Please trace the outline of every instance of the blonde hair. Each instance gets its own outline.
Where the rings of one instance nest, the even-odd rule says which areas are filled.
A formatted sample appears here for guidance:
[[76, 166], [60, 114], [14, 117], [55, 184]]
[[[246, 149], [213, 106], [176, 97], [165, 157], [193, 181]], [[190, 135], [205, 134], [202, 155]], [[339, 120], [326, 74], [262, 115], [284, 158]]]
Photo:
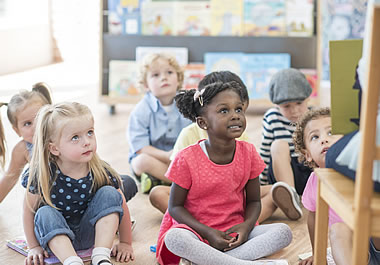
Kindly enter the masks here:
[[17, 127], [17, 115], [20, 111], [24, 109], [26, 105], [33, 101], [38, 101], [43, 104], [41, 105], [52, 104], [51, 95], [49, 86], [46, 83], [40, 82], [35, 84], [34, 84], [31, 91], [22, 90], [18, 93], [12, 97], [8, 105], [7, 115], [10, 122], [14, 127]]
[[313, 161], [307, 161], [305, 156], [306, 152], [306, 148], [304, 136], [304, 132], [305, 128], [307, 125], [311, 120], [315, 120], [326, 117], [330, 117], [330, 109], [328, 108], [321, 108], [317, 109], [314, 109], [307, 111], [304, 115], [300, 117], [297, 123], [296, 128], [293, 134], [293, 140], [295, 148], [295, 152], [299, 154], [298, 159], [299, 162], [302, 163], [311, 168], [315, 168], [319, 166]]
[[144, 57], [139, 69], [139, 74], [137, 83], [138, 83], [139, 90], [144, 91], [145, 88], [147, 84], [146, 85], [147, 72], [148, 72], [150, 68], [152, 63], [159, 59], [167, 60], [170, 66], [172, 66], [175, 70], [177, 72], [178, 86], [177, 90], [181, 89], [182, 88], [184, 77], [184, 72], [182, 68], [177, 61], [175, 57], [169, 54], [165, 53], [151, 53], [153, 54], [149, 54]]
[[[0, 166], [3, 170], [5, 163], [6, 145], [4, 130], [1, 119], [1, 114], [0, 116]], [[0, 102], [0, 108], [4, 105], [8, 105], [5, 103]]]
[[[51, 200], [51, 188], [57, 176], [55, 172], [51, 172], [50, 167], [50, 163], [55, 163], [58, 158], [49, 152], [49, 144], [57, 140], [61, 137], [63, 126], [73, 118], [83, 117], [93, 120], [92, 114], [88, 107], [79, 103], [71, 102], [73, 103], [66, 102], [53, 105], [47, 105], [41, 108], [36, 118], [36, 124], [35, 135], [33, 143], [33, 152], [30, 164], [29, 177], [27, 189], [28, 191], [31, 184], [37, 185], [38, 193], [40, 197], [40, 201], [54, 207]], [[96, 153], [88, 163], [89, 169], [93, 176], [93, 183], [91, 189], [94, 192], [104, 185], [111, 184], [109, 177], [109, 173], [116, 178], [120, 184], [120, 176], [107, 163], [100, 159]]]
[[[8, 119], [12, 126], [17, 127], [17, 116], [19, 112], [24, 109], [27, 104], [33, 101], [41, 101], [42, 105], [51, 104], [52, 102], [50, 94], [50, 88], [46, 83], [41, 82], [34, 84], [31, 91], [23, 90], [13, 96], [12, 97], [9, 103], [0, 103], [0, 107], [8, 105], [7, 113]], [[3, 126], [1, 118], [0, 119], [0, 167], [4, 169], [5, 161], [6, 147], [6, 143]]]

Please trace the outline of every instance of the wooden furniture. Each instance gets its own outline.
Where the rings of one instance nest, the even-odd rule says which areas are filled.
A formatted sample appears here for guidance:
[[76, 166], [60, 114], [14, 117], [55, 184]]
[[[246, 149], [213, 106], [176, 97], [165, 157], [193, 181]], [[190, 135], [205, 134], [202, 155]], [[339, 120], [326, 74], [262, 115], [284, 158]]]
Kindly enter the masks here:
[[314, 170], [318, 177], [318, 191], [316, 219], [315, 244], [314, 254], [315, 258], [315, 264], [320, 265], [326, 265], [326, 253], [328, 229], [328, 207], [330, 206], [344, 221], [353, 231], [353, 239], [352, 264], [362, 265], [367, 264], [369, 241], [370, 236], [380, 237], [380, 193], [374, 193], [372, 177], [373, 162], [380, 159], [380, 146], [376, 146], [376, 121], [379, 101], [380, 81], [380, 33], [379, 29], [380, 25], [380, 6], [378, 6], [368, 12], [373, 12], [372, 25], [369, 42], [370, 44], [368, 66], [368, 83], [363, 92], [363, 101], [362, 105], [360, 129], [361, 133], [361, 143], [359, 157], [359, 162], [355, 182], [331, 169], [323, 168]]
[[[109, 104], [111, 113], [115, 112], [115, 104], [120, 103], [131, 103], [129, 99], [125, 97], [116, 98], [108, 96], [109, 68], [109, 64], [110, 60], [135, 60], [135, 47], [140, 46], [187, 47], [189, 51], [189, 63], [203, 62], [204, 53], [209, 52], [234, 52], [257, 53], [289, 53], [291, 56], [291, 66], [295, 68], [309, 68], [316, 69], [317, 65], [317, 36], [303, 37], [282, 36], [274, 37], [257, 36], [259, 37], [243, 36], [239, 37], [235, 36], [186, 36], [132, 35], [113, 35], [108, 33], [108, 0], [101, 0], [101, 16], [100, 64], [100, 79], [99, 81], [100, 101]], [[268, 106], [269, 99], [264, 102]]]

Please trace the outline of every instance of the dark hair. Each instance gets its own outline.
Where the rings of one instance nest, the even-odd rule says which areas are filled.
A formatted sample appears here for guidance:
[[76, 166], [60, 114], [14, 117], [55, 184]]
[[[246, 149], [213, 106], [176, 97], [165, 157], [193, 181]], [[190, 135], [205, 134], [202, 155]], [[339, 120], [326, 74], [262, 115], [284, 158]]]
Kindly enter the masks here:
[[206, 86], [213, 83], [220, 82], [226, 83], [229, 82], [234, 81], [238, 83], [241, 86], [243, 94], [243, 101], [249, 103], [249, 97], [246, 85], [244, 83], [239, 76], [232, 72], [228, 71], [216, 71], [208, 74], [199, 82], [198, 89], [200, 91]]
[[295, 152], [299, 154], [298, 159], [299, 162], [304, 164], [309, 167], [312, 168], [318, 167], [316, 163], [313, 161], [310, 162], [306, 160], [305, 154], [306, 152], [306, 148], [304, 136], [304, 131], [308, 123], [312, 120], [320, 119], [321, 118], [326, 117], [330, 117], [330, 109], [326, 107], [324, 108], [312, 109], [303, 114], [299, 119], [297, 123], [296, 128], [293, 134], [293, 141], [295, 148]]
[[[199, 86], [198, 89], [184, 90], [175, 96], [176, 105], [184, 117], [189, 119], [195, 123], [197, 117], [202, 114], [204, 109], [212, 100], [217, 94], [223, 91], [230, 89], [235, 91], [239, 96], [243, 103], [245, 98], [244, 95], [245, 95], [244, 90], [239, 83], [235, 81], [227, 82], [219, 82], [212, 83], [203, 87]], [[200, 93], [198, 97], [194, 100], [194, 96], [196, 93]]]

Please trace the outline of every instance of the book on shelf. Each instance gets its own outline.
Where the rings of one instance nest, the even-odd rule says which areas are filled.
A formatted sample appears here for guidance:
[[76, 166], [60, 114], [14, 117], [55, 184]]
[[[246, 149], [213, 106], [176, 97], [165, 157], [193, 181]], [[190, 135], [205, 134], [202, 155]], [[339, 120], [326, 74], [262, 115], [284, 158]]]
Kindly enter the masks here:
[[181, 66], [184, 66], [188, 64], [188, 48], [184, 47], [159, 47], [143, 46], [139, 46], [137, 47], [136, 48], [136, 61], [139, 63], [147, 54], [154, 53], [166, 53], [174, 55]]
[[291, 59], [290, 54], [284, 53], [253, 53], [249, 54], [245, 54], [243, 64], [243, 68], [242, 72], [241, 77], [247, 87], [248, 93], [250, 99], [269, 99], [269, 84], [271, 79], [274, 74], [280, 70], [285, 69], [290, 67], [291, 63]]
[[202, 80], [205, 75], [205, 65], [201, 63], [193, 63], [186, 65], [184, 68], [184, 76], [183, 89], [197, 89], [198, 87], [199, 82]]
[[140, 8], [140, 0], [108, 0], [108, 30], [110, 34], [141, 34]]
[[175, 7], [176, 3], [171, 1], [167, 2], [163, 1], [164, 2], [159, 2], [143, 1], [141, 5], [141, 22], [142, 34], [147, 35], [173, 35], [174, 29], [174, 22]]
[[[10, 248], [25, 256], [29, 255], [28, 254], [29, 249], [27, 245], [26, 241], [23, 237], [19, 237], [14, 239], [8, 240], [6, 241], [6, 245]], [[85, 262], [91, 260], [92, 248], [89, 249], [77, 251], [77, 255]], [[49, 265], [58, 264], [62, 264], [54, 254], [50, 253], [49, 257], [45, 258], [44, 259], [45, 264], [51, 264]]]
[[142, 92], [137, 88], [136, 79], [138, 72], [138, 66], [136, 62], [131, 60], [111, 60], [109, 63], [109, 91], [108, 95], [111, 97], [130, 97], [141, 98]]
[[316, 98], [318, 97], [317, 82], [318, 78], [318, 74], [316, 69], [308, 68], [302, 68], [298, 70], [300, 71], [304, 74], [312, 89], [312, 92], [310, 96], [312, 98]]
[[292, 36], [312, 36], [314, 27], [314, 0], [286, 0], [286, 27], [287, 35]]
[[204, 54], [205, 71], [206, 75], [214, 71], [220, 71], [227, 70], [232, 72], [240, 76], [242, 72], [244, 53], [238, 52], [208, 52]]
[[175, 3], [174, 18], [175, 23], [173, 35], [201, 36], [206, 36], [210, 35], [211, 20], [210, 7], [209, 2], [197, 1], [180, 1]]
[[210, 0], [211, 12], [211, 35], [218, 36], [239, 36], [243, 35], [243, 0], [236, 0], [232, 1], [228, 0]]
[[279, 36], [286, 35], [285, 6], [285, 0], [244, 0], [244, 10], [243, 21], [244, 35], [253, 36]]

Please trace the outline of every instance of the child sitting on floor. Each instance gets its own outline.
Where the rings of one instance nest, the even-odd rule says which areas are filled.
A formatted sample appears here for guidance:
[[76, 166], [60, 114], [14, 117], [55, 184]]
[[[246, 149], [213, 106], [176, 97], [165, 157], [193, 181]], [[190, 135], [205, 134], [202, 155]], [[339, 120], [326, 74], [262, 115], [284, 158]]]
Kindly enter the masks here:
[[[87, 107], [78, 103], [60, 103], [53, 105], [47, 105], [40, 110], [36, 118], [36, 130], [33, 142], [34, 146], [29, 171], [24, 172], [23, 186], [27, 188], [24, 201], [23, 214], [24, 230], [29, 250], [25, 265], [43, 264], [43, 258], [48, 255], [47, 250], [53, 252], [63, 265], [83, 265], [83, 262], [74, 251], [94, 247], [91, 259], [93, 265], [111, 265], [110, 256], [112, 252], [118, 262], [126, 262], [134, 259], [130, 215], [124, 196], [120, 189], [121, 180], [118, 174], [106, 163], [98, 157], [93, 116]], [[114, 237], [119, 230], [119, 242], [114, 245]]]
[[262, 138], [260, 150], [260, 154], [267, 166], [260, 177], [262, 184], [274, 184], [272, 188], [272, 197], [273, 201], [285, 214], [290, 220], [296, 220], [302, 217], [302, 213], [301, 204], [299, 196], [302, 194], [308, 178], [311, 172], [309, 168], [298, 162], [297, 155], [294, 151], [294, 146], [292, 140], [292, 135], [295, 128], [295, 124], [300, 116], [308, 110], [308, 99], [312, 91], [311, 87], [304, 75], [298, 70], [290, 68], [281, 70], [274, 75], [270, 81], [269, 90], [270, 100], [278, 106], [269, 109], [264, 115], [262, 131]]
[[149, 54], [144, 59], [140, 71], [140, 84], [147, 92], [142, 100], [135, 107], [130, 116], [127, 133], [129, 148], [129, 160], [133, 173], [136, 175], [137, 179], [141, 179], [141, 190], [145, 193], [149, 193], [152, 187], [162, 182], [171, 183], [164, 175], [170, 163], [170, 154], [178, 135], [183, 128], [190, 124], [190, 121], [184, 118], [179, 112], [175, 103], [174, 98], [177, 93], [178, 89], [182, 87], [183, 79], [183, 71], [174, 57], [163, 53], [157, 54]]
[[221, 265], [240, 264], [250, 264], [252, 260], [267, 256], [289, 245], [292, 238], [291, 230], [287, 225], [279, 223], [258, 226], [257, 222], [261, 209], [259, 175], [266, 166], [252, 144], [236, 140], [244, 132], [246, 125], [244, 101], [244, 92], [237, 81], [212, 83], [199, 90], [189, 90], [177, 95], [176, 99], [180, 112], [186, 117], [197, 122], [198, 126], [207, 131], [208, 139], [203, 140], [180, 151], [175, 157], [170, 166], [166, 175], [172, 181], [168, 211], [164, 216], [159, 233], [156, 256], [160, 264], [178, 264], [181, 257], [197, 264]]
[[[196, 122], [194, 122], [183, 129], [179, 135], [173, 149], [171, 160], [173, 160], [176, 154], [183, 149], [190, 145], [195, 144], [200, 140], [208, 138], [207, 132], [204, 128], [200, 128]], [[249, 102], [249, 98], [247, 89], [244, 83], [238, 75], [229, 71], [216, 71], [207, 75], [200, 81], [198, 90], [202, 90], [207, 85], [217, 82], [228, 82], [235, 81], [242, 87], [243, 95], [244, 110], [248, 109]], [[168, 207], [168, 202], [170, 194], [170, 186], [160, 185], [153, 188], [149, 195], [149, 199], [153, 206], [160, 210], [164, 214]], [[270, 217], [277, 208], [273, 203], [270, 191], [272, 186], [270, 185], [260, 185], [260, 190], [262, 205], [262, 209], [258, 221], [261, 222]], [[244, 131], [243, 133], [237, 140], [248, 141], [248, 137]]]

